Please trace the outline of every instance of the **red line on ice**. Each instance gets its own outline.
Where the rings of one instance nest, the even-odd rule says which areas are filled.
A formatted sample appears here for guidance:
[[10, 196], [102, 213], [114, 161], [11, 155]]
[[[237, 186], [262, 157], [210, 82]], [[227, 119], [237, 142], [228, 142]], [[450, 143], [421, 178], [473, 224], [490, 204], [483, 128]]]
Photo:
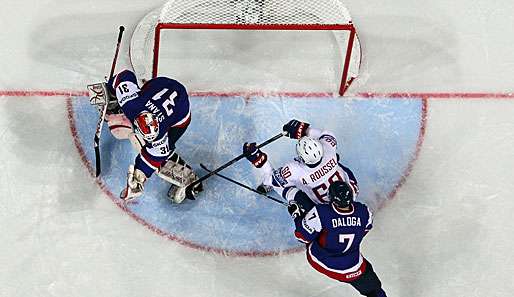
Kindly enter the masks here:
[[[370, 92], [361, 92], [354, 94], [348, 94], [346, 97], [380, 98], [397, 99], [406, 99], [410, 98], [417, 99], [421, 98], [430, 99], [490, 99], [494, 100], [503, 99], [514, 99], [514, 93], [504, 93], [484, 92], [480, 93], [466, 92], [430, 92], [426, 93], [420, 92], [394, 92], [390, 93]], [[278, 97], [339, 97], [337, 93], [323, 92], [220, 92], [190, 92], [190, 97], [233, 97], [237, 96], [246, 97], [257, 97], [261, 96]], [[39, 96], [43, 97], [62, 96], [87, 96], [89, 92], [81, 90], [0, 90], [0, 96], [25, 97]]]
[[42, 97], [65, 96], [87, 96], [89, 92], [85, 91], [76, 91], [68, 90], [70, 91], [62, 90], [64, 91], [54, 90], [0, 90], [0, 96], [24, 97]]
[[[19, 97], [65, 97], [71, 134], [81, 160], [87, 169], [90, 175], [95, 181], [103, 192], [121, 209], [138, 222], [153, 232], [168, 239], [197, 250], [205, 251], [228, 256], [249, 257], [259, 257], [272, 256], [296, 253], [305, 250], [301, 247], [286, 250], [281, 252], [271, 252], [253, 251], [245, 252], [228, 250], [204, 246], [185, 240], [160, 229], [150, 224], [133, 212], [115, 195], [109, 191], [105, 183], [100, 179], [95, 177], [95, 172], [92, 165], [87, 158], [84, 150], [77, 133], [71, 97], [88, 95], [86, 91], [46, 90], [0, 90], [0, 96]], [[387, 196], [388, 200], [379, 207], [383, 207], [389, 200], [393, 198], [406, 181], [412, 170], [414, 165], [420, 154], [425, 135], [428, 109], [428, 99], [514, 99], [514, 94], [508, 93], [389, 93], [373, 93], [367, 92], [354, 95], [355, 97], [372, 98], [403, 99], [422, 99], [422, 105], [420, 129], [414, 155], [408, 164], [404, 173], [395, 187]], [[335, 97], [335, 95], [330, 93], [308, 93], [304, 92], [270, 93], [259, 92], [249, 93], [197, 92], [192, 92], [190, 96], [194, 97], [217, 96], [221, 97], [238, 96], [248, 97], [257, 96], [312, 97]]]

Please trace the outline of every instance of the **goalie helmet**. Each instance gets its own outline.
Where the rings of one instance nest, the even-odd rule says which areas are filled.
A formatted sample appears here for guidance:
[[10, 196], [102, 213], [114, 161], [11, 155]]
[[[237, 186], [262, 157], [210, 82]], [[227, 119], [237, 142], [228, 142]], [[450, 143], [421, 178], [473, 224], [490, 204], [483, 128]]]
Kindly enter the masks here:
[[332, 183], [329, 187], [329, 191], [328, 195], [330, 199], [331, 203], [332, 203], [336, 206], [341, 208], [345, 208], [349, 206], [353, 200], [354, 194], [352, 189], [350, 185], [343, 181], [338, 180]]
[[307, 165], [311, 167], [317, 166], [321, 162], [323, 155], [323, 149], [322, 145], [318, 140], [305, 136], [300, 138], [296, 146], [297, 154], [300, 160]]
[[159, 126], [158, 122], [151, 112], [143, 111], [135, 119], [134, 123], [138, 132], [142, 135], [145, 140], [150, 142], [154, 140], [158, 136], [159, 132]]

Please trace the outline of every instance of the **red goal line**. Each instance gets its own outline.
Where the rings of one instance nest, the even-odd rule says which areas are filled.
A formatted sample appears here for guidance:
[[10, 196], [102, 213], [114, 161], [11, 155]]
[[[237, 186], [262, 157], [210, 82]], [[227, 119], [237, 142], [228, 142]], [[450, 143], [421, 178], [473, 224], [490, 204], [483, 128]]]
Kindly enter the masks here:
[[[427, 99], [514, 99], [514, 93], [490, 93], [454, 92], [456, 93], [448, 92], [395, 92], [391, 93], [371, 92], [361, 92], [354, 94], [349, 94], [341, 98], [373, 98], [377, 99], [384, 98], [411, 99], [416, 99], [418, 98]], [[296, 97], [300, 98], [311, 97], [340, 97], [334, 93], [287, 92], [277, 92], [273, 93], [261, 92], [192, 92], [188, 95], [192, 97], [236, 97], [238, 96], [247, 98], [252, 97]], [[80, 90], [0, 90], [0, 96], [17, 97], [71, 97], [88, 96], [88, 92]]]

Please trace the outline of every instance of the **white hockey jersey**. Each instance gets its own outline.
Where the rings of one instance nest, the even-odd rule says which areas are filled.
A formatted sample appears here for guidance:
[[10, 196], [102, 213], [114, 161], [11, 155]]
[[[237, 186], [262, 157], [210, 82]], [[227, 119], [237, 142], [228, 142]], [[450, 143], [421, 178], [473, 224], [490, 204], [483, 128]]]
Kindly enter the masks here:
[[329, 185], [335, 181], [340, 180], [344, 181], [350, 184], [354, 191], [354, 198], [358, 193], [357, 182], [353, 174], [350, 170], [339, 163], [337, 152], [337, 142], [335, 137], [332, 132], [311, 128], [307, 129], [307, 136], [320, 140], [323, 147], [323, 156], [319, 165], [313, 168], [309, 167], [299, 160], [296, 159], [275, 170], [268, 161], [259, 169], [263, 175], [263, 185], [272, 186], [276, 192], [288, 201], [292, 201], [299, 190], [307, 194], [310, 199], [316, 204], [329, 203], [328, 192]]

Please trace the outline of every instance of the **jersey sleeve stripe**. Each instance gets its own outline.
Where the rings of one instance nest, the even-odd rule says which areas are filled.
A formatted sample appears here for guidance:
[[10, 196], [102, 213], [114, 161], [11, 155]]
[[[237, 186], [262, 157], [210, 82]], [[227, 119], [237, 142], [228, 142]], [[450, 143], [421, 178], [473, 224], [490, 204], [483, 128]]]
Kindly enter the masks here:
[[307, 243], [311, 242], [309, 241], [305, 238], [301, 232], [295, 231], [295, 236], [297, 239], [299, 241], [307, 244]]
[[151, 168], [154, 170], [158, 170], [156, 169], [159, 168], [161, 164], [161, 162], [153, 160], [151, 158], [148, 153], [145, 152], [145, 150], [144, 148], [141, 152], [141, 156], [143, 161]]
[[328, 232], [326, 230], [322, 230], [317, 240], [318, 240], [318, 244], [323, 248], [326, 246], [327, 236]]
[[287, 195], [289, 191], [293, 189], [293, 187], [291, 186], [289, 187], [287, 187], [283, 189], [282, 193], [282, 197], [287, 200]]
[[191, 120], [191, 112], [189, 111], [188, 110], [188, 114], [181, 120], [172, 126], [173, 127], [179, 128], [183, 128], [188, 126]]
[[368, 212], [369, 218], [368, 216], [368, 221], [366, 227], [367, 231], [369, 231], [372, 227], [373, 219], [373, 215], [371, 211], [368, 207], [366, 207]]

